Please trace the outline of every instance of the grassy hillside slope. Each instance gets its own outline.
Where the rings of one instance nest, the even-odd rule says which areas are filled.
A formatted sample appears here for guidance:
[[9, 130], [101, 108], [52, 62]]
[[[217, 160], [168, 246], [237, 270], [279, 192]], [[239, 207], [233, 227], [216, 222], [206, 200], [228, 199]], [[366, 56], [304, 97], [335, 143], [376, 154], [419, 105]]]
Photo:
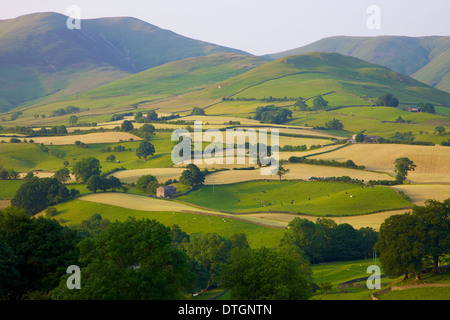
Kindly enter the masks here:
[[43, 97], [47, 100], [87, 90], [128, 75], [170, 62], [196, 56], [202, 56], [222, 52], [243, 52], [184, 37], [167, 30], [162, 29], [137, 19], [125, 17], [81, 20], [81, 29], [67, 29], [67, 16], [55, 13], [35, 13], [12, 19], [0, 21], [0, 111], [5, 111], [26, 102]]
[[[412, 76], [417, 79], [442, 90], [449, 91], [449, 79], [447, 75], [450, 68], [450, 60], [449, 53], [450, 37], [440, 36], [417, 37], [395, 36], [361, 37], [337, 36], [323, 39], [305, 46], [283, 52], [267, 55], [266, 57], [274, 60], [283, 57], [298, 54], [302, 54], [315, 51], [338, 53], [359, 58], [369, 62], [385, 66], [397, 72], [407, 75]], [[422, 73], [429, 73], [426, 76]]]

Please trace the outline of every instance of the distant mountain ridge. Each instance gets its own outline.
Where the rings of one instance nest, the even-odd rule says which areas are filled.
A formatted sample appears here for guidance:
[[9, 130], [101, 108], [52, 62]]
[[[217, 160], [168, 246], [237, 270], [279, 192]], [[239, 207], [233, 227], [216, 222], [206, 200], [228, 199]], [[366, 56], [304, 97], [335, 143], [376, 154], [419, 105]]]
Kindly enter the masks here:
[[242, 51], [184, 37], [168, 30], [164, 30], [138, 19], [125, 17], [81, 20], [81, 29], [67, 29], [67, 16], [56, 13], [35, 13], [12, 19], [0, 21], [0, 111], [4, 111], [31, 100], [51, 95], [57, 98], [69, 94], [85, 91], [138, 72], [170, 62], [193, 57], [225, 52], [247, 54]]
[[[184, 37], [168, 30], [162, 29], [136, 18], [124, 17], [105, 18], [82, 20], [80, 30], [69, 30], [66, 24], [68, 16], [56, 13], [35, 13], [8, 20], [0, 20], [0, 112], [6, 112], [18, 106], [25, 107], [39, 104], [43, 105], [73, 95], [91, 91], [96, 88], [108, 91], [108, 87], [102, 87], [117, 80], [177, 61], [189, 61], [188, 65], [196, 61], [188, 58], [215, 56], [211, 61], [199, 59], [200, 64], [207, 63], [198, 69], [193, 82], [185, 85], [190, 86], [196, 81], [202, 85], [226, 77], [233, 77], [263, 64], [268, 61], [283, 57], [313, 52], [330, 52], [350, 56], [386, 67], [399, 73], [408, 75], [422, 82], [444, 91], [450, 92], [450, 37], [333, 37], [324, 39], [303, 47], [284, 52], [258, 57], [242, 51]], [[137, 84], [138, 79], [142, 80], [157, 74], [156, 70], [146, 74], [137, 75], [134, 82], [124, 82], [130, 90], [138, 91], [141, 85], [145, 88], [146, 84]], [[217, 68], [217, 74], [210, 79], [208, 73], [205, 69], [209, 62], [212, 69]], [[158, 83], [158, 79], [152, 78], [153, 83]], [[189, 70], [183, 70], [186, 76]], [[133, 83], [137, 88], [130, 88]]]
[[395, 71], [412, 77], [420, 81], [450, 93], [450, 36], [437, 36], [417, 37], [395, 36], [361, 37], [337, 36], [323, 39], [302, 47], [278, 53], [270, 54], [263, 57], [270, 59], [275, 60], [281, 57], [312, 52], [325, 52], [338, 53], [358, 58], [373, 63], [385, 66]]

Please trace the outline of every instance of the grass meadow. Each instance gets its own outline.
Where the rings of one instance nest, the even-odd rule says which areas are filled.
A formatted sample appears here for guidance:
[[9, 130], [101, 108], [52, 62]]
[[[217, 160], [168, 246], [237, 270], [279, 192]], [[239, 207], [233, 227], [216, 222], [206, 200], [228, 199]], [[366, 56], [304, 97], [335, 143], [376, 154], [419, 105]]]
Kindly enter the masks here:
[[170, 226], [177, 223], [183, 231], [194, 237], [199, 234], [204, 233], [217, 233], [225, 237], [229, 237], [236, 233], [245, 233], [252, 247], [258, 247], [263, 246], [270, 247], [277, 246], [283, 235], [286, 230], [266, 227], [247, 222], [225, 217], [221, 217], [171, 211], [155, 211], [135, 210], [112, 205], [74, 199], [55, 206], [58, 212], [54, 218], [59, 221], [64, 225], [76, 225], [90, 218], [94, 213], [98, 213], [105, 219], [112, 221], [123, 221], [131, 216], [137, 219], [155, 219], [165, 225]]
[[288, 212], [306, 214], [318, 216], [341, 216], [365, 214], [380, 211], [397, 209], [413, 205], [404, 199], [392, 189], [387, 187], [363, 187], [359, 185], [331, 182], [311, 181], [252, 181], [242, 183], [212, 186], [203, 186], [196, 190], [178, 198], [179, 200], [196, 205], [221, 211], [237, 213], [262, 212]]

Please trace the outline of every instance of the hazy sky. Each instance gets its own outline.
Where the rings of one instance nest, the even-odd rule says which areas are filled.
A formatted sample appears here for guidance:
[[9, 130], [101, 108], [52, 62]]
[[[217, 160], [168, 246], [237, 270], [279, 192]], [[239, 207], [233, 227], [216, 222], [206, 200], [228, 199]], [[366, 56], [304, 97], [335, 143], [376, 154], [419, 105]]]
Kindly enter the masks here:
[[[184, 36], [234, 48], [258, 55], [278, 52], [291, 49], [311, 43], [325, 37], [338, 35], [361, 36], [394, 35], [416, 36], [437, 35], [450, 35], [450, 0], [315, 0], [311, 1], [291, 0], [136, 0], [0, 0], [0, 20], [14, 18], [28, 13], [51, 11], [69, 15], [67, 8], [72, 5], [80, 7], [82, 19], [118, 16], [128, 16], [135, 17], [162, 28], [168, 29]], [[366, 12], [370, 5], [375, 5], [379, 10], [379, 16], [374, 11]]]

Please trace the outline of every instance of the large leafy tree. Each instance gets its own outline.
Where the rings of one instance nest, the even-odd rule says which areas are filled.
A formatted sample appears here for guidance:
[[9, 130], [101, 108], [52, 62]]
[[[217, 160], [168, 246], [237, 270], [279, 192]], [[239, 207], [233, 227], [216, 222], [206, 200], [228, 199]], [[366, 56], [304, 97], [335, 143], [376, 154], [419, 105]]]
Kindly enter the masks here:
[[[9, 287], [11, 297], [19, 298], [28, 293], [35, 291], [47, 292], [54, 288], [58, 285], [60, 277], [65, 273], [68, 266], [77, 263], [78, 257], [78, 252], [76, 245], [80, 239], [77, 233], [70, 228], [61, 226], [56, 220], [39, 217], [40, 218], [31, 218], [22, 210], [15, 207], [9, 207], [0, 212], [0, 237], [7, 246], [9, 246], [11, 252], [6, 255], [9, 260], [14, 261], [13, 267], [20, 274], [20, 278]], [[9, 272], [14, 274], [15, 270], [9, 270]]]
[[322, 96], [323, 95], [318, 95], [313, 101], [313, 106], [314, 110], [324, 109], [328, 104], [328, 101], [324, 100]]
[[101, 190], [104, 184], [104, 178], [103, 178], [98, 175], [93, 175], [87, 180], [86, 184], [86, 188], [90, 191], [94, 192], [94, 194], [97, 190]]
[[59, 287], [51, 292], [51, 297], [55, 299], [124, 300], [169, 300], [186, 298], [186, 293], [191, 287], [195, 280], [195, 275], [191, 271], [192, 265], [184, 252], [174, 247], [170, 233], [170, 229], [155, 220], [129, 218], [125, 221], [111, 223], [106, 229], [92, 237], [86, 238], [79, 243], [82, 278], [81, 290], [68, 290], [66, 286], [67, 276], [63, 277]]
[[70, 197], [70, 192], [63, 183], [62, 183], [55, 178], [42, 178], [40, 179], [33, 179], [29, 180], [20, 186], [11, 202], [12, 205], [25, 210], [29, 215], [33, 215], [43, 210], [48, 206], [56, 204]]
[[307, 300], [311, 295], [311, 289], [309, 281], [297, 259], [282, 251], [266, 248], [261, 248], [257, 249], [245, 249], [233, 251], [229, 265], [225, 266], [220, 278], [223, 286], [231, 289], [232, 295], [232, 299], [245, 300]]
[[221, 266], [227, 263], [228, 259], [229, 259], [232, 247], [232, 243], [229, 239], [222, 237], [215, 233], [209, 233], [193, 238], [187, 246], [186, 249], [188, 255], [205, 266], [210, 275], [206, 290], [209, 286], [217, 284]]
[[394, 163], [395, 169], [396, 174], [397, 172], [396, 180], [401, 183], [405, 180], [409, 171], [414, 171], [416, 167], [416, 166], [413, 161], [406, 157], [400, 157], [402, 158], [397, 158]]
[[420, 224], [417, 216], [410, 213], [406, 213], [401, 215], [394, 215], [386, 219], [380, 227], [379, 238], [376, 247], [380, 254], [380, 260], [384, 271], [389, 277], [394, 278], [404, 274], [407, 279], [410, 273], [414, 273], [416, 278], [420, 278], [420, 272], [423, 268], [424, 246], [421, 237], [424, 231], [424, 227]]
[[256, 120], [260, 120], [261, 122], [268, 123], [273, 123], [280, 124], [287, 121], [289, 119], [287, 118], [292, 118], [292, 111], [287, 109], [281, 108], [279, 108], [274, 105], [271, 105], [267, 106], [257, 107], [254, 118]]
[[64, 183], [70, 180], [70, 172], [68, 168], [64, 167], [56, 171], [53, 177], [60, 181], [60, 182]]
[[345, 224], [340, 224], [333, 228], [331, 234], [331, 256], [332, 260], [353, 260], [360, 259], [364, 257], [364, 249], [363, 239], [362, 235], [349, 224], [343, 223]]
[[376, 106], [382, 106], [397, 107], [399, 103], [398, 99], [396, 99], [393, 95], [389, 93], [386, 93], [384, 94], [378, 98]]
[[186, 170], [183, 171], [179, 181], [181, 183], [188, 186], [195, 187], [203, 184], [205, 179], [204, 175], [200, 170], [195, 164], [189, 164], [186, 166]]
[[332, 130], [343, 130], [344, 126], [338, 119], [334, 118], [333, 119], [333, 120], [328, 121], [325, 125], [326, 128]]
[[124, 131], [128, 132], [134, 129], [133, 123], [132, 122], [128, 120], [124, 120], [121, 125], [121, 129]]
[[284, 164], [284, 162], [282, 161], [279, 162], [278, 171], [277, 169], [276, 173], [279, 177], [279, 182], [281, 182], [282, 176], [285, 175], [290, 172], [290, 169], [287, 168], [283, 166]]
[[421, 112], [431, 113], [433, 114], [435, 113], [435, 109], [433, 105], [430, 103], [424, 103], [420, 102], [418, 106], [420, 108]]
[[281, 241], [282, 245], [293, 245], [301, 249], [306, 255], [312, 263], [319, 261], [323, 258], [323, 249], [325, 246], [325, 238], [324, 231], [317, 225], [313, 222], [307, 219], [295, 218], [290, 222], [288, 226], [289, 230], [285, 234]]
[[439, 262], [441, 258], [450, 253], [450, 204], [450, 198], [442, 202], [434, 200], [426, 200], [424, 206], [413, 206], [413, 213], [417, 216], [419, 224], [423, 226], [424, 232], [420, 234], [420, 238], [423, 244], [424, 250], [424, 254], [432, 259], [434, 266], [434, 271], [439, 273]]
[[87, 157], [73, 164], [72, 172], [75, 176], [76, 180], [85, 183], [91, 176], [96, 175], [100, 175], [101, 172], [100, 167], [101, 169], [100, 161], [97, 159], [93, 157]]
[[141, 191], [146, 191], [148, 184], [151, 182], [157, 181], [156, 177], [152, 175], [144, 175], [140, 177], [139, 177], [136, 183], [136, 188]]
[[204, 109], [198, 107], [194, 107], [191, 113], [191, 115], [205, 115], [205, 113]]
[[14, 287], [16, 286], [20, 278], [19, 272], [16, 268], [18, 260], [17, 258], [8, 244], [4, 242], [0, 236], [0, 300], [8, 298], [9, 296], [13, 294]]
[[139, 146], [136, 150], [136, 154], [140, 160], [141, 156], [142, 157], [144, 158], [144, 162], [148, 156], [153, 156], [155, 153], [155, 148], [153, 144], [148, 141], [145, 140], [141, 142]]

